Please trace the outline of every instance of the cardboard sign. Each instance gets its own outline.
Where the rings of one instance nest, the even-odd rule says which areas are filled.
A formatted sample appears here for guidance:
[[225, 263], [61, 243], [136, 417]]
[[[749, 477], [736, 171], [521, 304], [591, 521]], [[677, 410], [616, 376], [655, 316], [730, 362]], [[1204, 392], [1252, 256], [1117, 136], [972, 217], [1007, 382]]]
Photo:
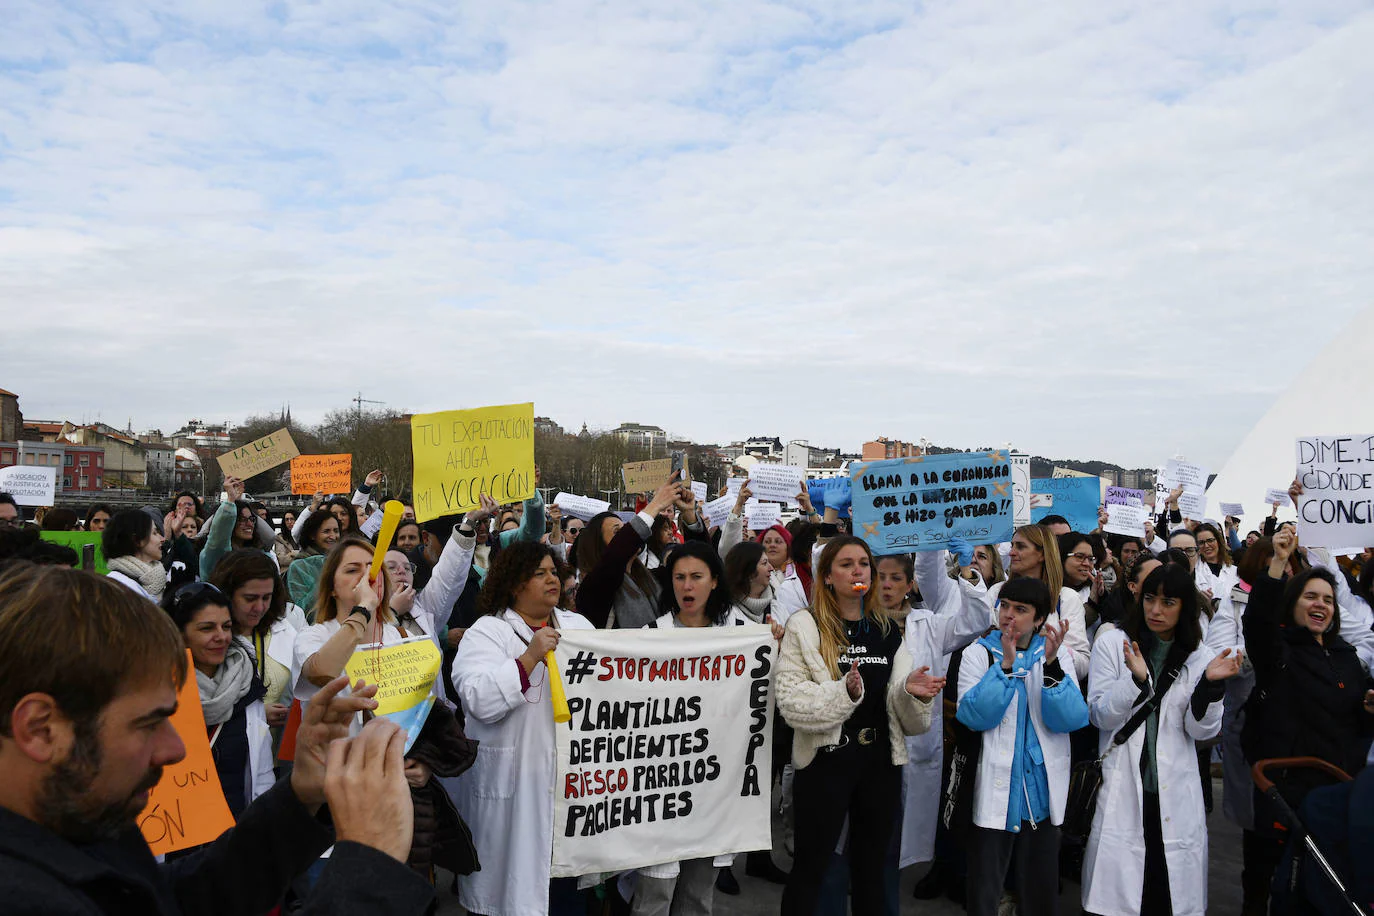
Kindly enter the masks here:
[[1266, 505], [1291, 506], [1292, 502], [1286, 488], [1280, 489], [1271, 489], [1266, 489], [1266, 495], [1264, 501]]
[[1098, 511], [1102, 494], [1098, 477], [1068, 477], [1051, 479], [1036, 479], [1032, 481], [1032, 493], [1047, 494], [1053, 497], [1051, 504], [1046, 506], [1032, 506], [1032, 521], [1038, 524], [1046, 515], [1060, 515], [1067, 521], [1073, 531], [1088, 533], [1098, 528]]
[[[103, 551], [103, 535], [99, 532], [69, 531], [44, 531], [39, 534], [42, 540], [71, 547], [76, 552], [78, 560], [77, 567], [103, 575], [108, 574], [108, 569]], [[89, 563], [85, 562], [89, 556]]]
[[145, 808], [136, 821], [154, 856], [211, 843], [235, 823], [226, 802], [211, 751], [194, 669], [188, 649], [188, 675], [177, 694], [178, 706], [170, 721], [185, 745], [187, 755], [181, 762], [166, 767]]
[[608, 501], [563, 492], [559, 492], [555, 497], [553, 501], [562, 511], [565, 516], [578, 518], [584, 521], [590, 521], [594, 516], [611, 509]]
[[1243, 504], [1222, 502], [1220, 508], [1224, 516], [1234, 517], [1238, 518], [1244, 516]]
[[649, 493], [656, 490], [670, 479], [673, 471], [673, 458], [665, 458], [646, 461], [624, 463], [622, 467], [624, 490], [627, 494]]
[[1005, 451], [935, 455], [857, 463], [851, 466], [853, 530], [868, 543], [873, 553], [878, 556], [946, 548], [950, 539], [960, 537], [975, 545], [1010, 541], [1013, 530], [1012, 468]]
[[409, 750], [418, 736], [435, 701], [434, 684], [442, 662], [442, 655], [432, 638], [423, 635], [406, 639], [391, 645], [370, 644], [358, 646], [351, 655], [345, 667], [352, 684], [360, 679], [379, 686], [375, 699], [379, 704], [373, 714], [391, 719], [407, 734], [405, 750]]
[[773, 710], [772, 684], [777, 648], [766, 625], [696, 628], [651, 628], [635, 630], [565, 630], [556, 651], [572, 719], [555, 727], [557, 771], [554, 787], [552, 877], [621, 871], [655, 864], [769, 848], [770, 842], [769, 790]]
[[1052, 471], [1052, 479], [1081, 478], [1091, 477], [1096, 476], [1084, 472], [1064, 467], [1055, 466]]
[[1018, 527], [1031, 524], [1030, 481], [1031, 483], [1030, 457], [1026, 455], [1019, 455], [1013, 454], [1009, 460], [1012, 467], [1013, 487], [1013, 517], [1014, 525]]
[[1298, 481], [1304, 489], [1297, 506], [1299, 542], [1306, 546], [1341, 548], [1374, 546], [1374, 434], [1299, 438], [1296, 443]]
[[326, 493], [349, 493], [353, 489], [351, 476], [352, 454], [331, 454], [327, 455], [301, 455], [291, 460], [291, 482], [293, 494], [311, 495], [318, 491]]
[[283, 428], [218, 456], [217, 460], [225, 477], [235, 477], [244, 480], [283, 464], [301, 454], [287, 428]]
[[50, 466], [44, 467], [24, 465], [16, 465], [0, 469], [0, 491], [6, 492], [13, 496], [18, 506], [49, 507], [54, 505], [55, 499], [57, 468]]
[[414, 506], [417, 522], [472, 510], [480, 506], [479, 495], [486, 493], [498, 503], [520, 502], [534, 495], [534, 434], [532, 402], [414, 415], [411, 420]]
[[1101, 530], [1105, 532], [1139, 538], [1143, 537], [1145, 525], [1150, 517], [1149, 511], [1142, 505], [1132, 505], [1120, 503], [1109, 503], [1106, 507], [1108, 520]]
[[796, 505], [797, 496], [806, 479], [806, 470], [800, 467], [759, 462], [750, 469], [749, 485], [756, 499], [779, 502], [789, 505]]

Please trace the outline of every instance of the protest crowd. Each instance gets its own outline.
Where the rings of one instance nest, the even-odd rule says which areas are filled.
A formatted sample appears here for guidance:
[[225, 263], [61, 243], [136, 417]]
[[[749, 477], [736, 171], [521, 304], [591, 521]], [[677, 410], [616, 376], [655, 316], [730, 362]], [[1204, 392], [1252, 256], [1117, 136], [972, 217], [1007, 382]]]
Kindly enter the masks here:
[[[47, 507], [40, 531], [5, 492], [0, 503], [0, 913], [406, 914], [431, 912], [448, 894], [480, 916], [709, 916], [719, 896], [741, 894], [740, 873], [780, 885], [785, 916], [919, 913], [923, 901], [946, 896], [977, 916], [1058, 914], [1064, 886], [1081, 887], [1081, 910], [1097, 915], [1206, 913], [1209, 812], [1217, 805], [1243, 832], [1243, 913], [1374, 913], [1374, 679], [1374, 549], [1338, 554], [1307, 543], [1274, 511], [1251, 529], [1238, 516], [1190, 517], [1182, 484], [1161, 502], [1102, 499], [1094, 524], [1042, 510], [1029, 524], [982, 496], [981, 475], [1000, 480], [999, 455], [939, 456], [971, 492], [968, 526], [933, 513], [946, 535], [884, 533], [919, 517], [918, 477], [863, 465], [830, 480], [735, 478], [708, 500], [676, 463], [623, 508], [569, 493], [545, 503], [531, 443], [531, 484], [519, 498], [485, 485], [443, 515], [374, 469], [350, 493], [316, 493], [275, 514], [231, 475], [213, 505], [190, 493], [141, 509]], [[716, 663], [695, 647], [653, 665], [578, 670], [586, 646], [694, 646], [747, 637], [757, 649]], [[591, 703], [586, 691], [668, 675], [694, 682], [700, 696]], [[704, 803], [716, 766], [759, 782], [759, 804]], [[625, 780], [652, 780], [650, 848], [613, 839], [640, 814]], [[202, 840], [167, 842], [158, 805], [215, 824]], [[624, 761], [649, 736], [648, 766], [577, 769], [574, 754]], [[83, 530], [100, 549], [102, 576], [70, 544], [44, 534]], [[1253, 781], [1256, 762], [1315, 757], [1265, 770], [1276, 791]], [[585, 852], [615, 860], [588, 872], [566, 864]], [[715, 715], [749, 759], [701, 725]], [[1308, 835], [1343, 883], [1334, 883], [1305, 843]], [[214, 805], [176, 794], [211, 785]], [[913, 902], [898, 877], [919, 867]], [[1301, 478], [1287, 492], [1295, 506], [1305, 498]]]

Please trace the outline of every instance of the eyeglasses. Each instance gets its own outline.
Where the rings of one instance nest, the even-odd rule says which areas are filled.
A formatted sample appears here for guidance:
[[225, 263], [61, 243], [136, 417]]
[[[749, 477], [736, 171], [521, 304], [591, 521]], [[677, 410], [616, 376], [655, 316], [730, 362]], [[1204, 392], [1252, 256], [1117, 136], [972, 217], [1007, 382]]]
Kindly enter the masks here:
[[1214, 546], [1218, 543], [1217, 539], [1213, 538], [1208, 539], [1200, 540], [1198, 542], [1199, 547]]
[[1082, 553], [1070, 553], [1066, 555], [1066, 559], [1076, 560], [1082, 562], [1092, 561], [1094, 558], [1093, 554], [1089, 553], [1086, 554]]
[[416, 564], [412, 562], [407, 562], [406, 564], [386, 563], [384, 564], [393, 575], [398, 575], [403, 568], [408, 568], [412, 577], [416, 574], [417, 570]]
[[584, 526], [569, 526], [566, 530], [566, 532], [574, 535], [578, 533], [582, 530]]
[[18, 528], [22, 526], [23, 522], [21, 518], [17, 516], [12, 518], [0, 518], [0, 528]]
[[1178, 550], [1190, 557], [1195, 556], [1198, 552], [1198, 547], [1182, 547], [1180, 548], [1169, 548], [1172, 550]]

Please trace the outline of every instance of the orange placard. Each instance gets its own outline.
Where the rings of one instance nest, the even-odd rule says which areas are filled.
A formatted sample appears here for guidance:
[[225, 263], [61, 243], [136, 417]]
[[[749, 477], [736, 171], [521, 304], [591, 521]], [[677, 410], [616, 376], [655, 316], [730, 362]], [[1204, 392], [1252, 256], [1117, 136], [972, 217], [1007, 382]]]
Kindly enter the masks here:
[[188, 651], [188, 676], [178, 693], [178, 708], [170, 720], [186, 746], [186, 756], [182, 761], [166, 768], [159, 783], [151, 792], [148, 804], [138, 819], [139, 827], [152, 852], [158, 855], [211, 843], [235, 823], [225, 799], [212, 755], [196, 680]]
[[292, 493], [309, 495], [319, 491], [327, 493], [351, 493], [351, 454], [330, 454], [326, 455], [301, 455], [291, 460]]

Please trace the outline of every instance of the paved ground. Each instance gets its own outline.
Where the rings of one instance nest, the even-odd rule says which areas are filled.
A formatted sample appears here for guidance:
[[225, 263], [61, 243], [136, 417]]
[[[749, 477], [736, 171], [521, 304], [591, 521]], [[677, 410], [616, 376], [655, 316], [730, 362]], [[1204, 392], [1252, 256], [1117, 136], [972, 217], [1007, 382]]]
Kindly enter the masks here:
[[[1221, 815], [1220, 804], [1222, 790], [1220, 780], [1214, 780], [1214, 796], [1219, 802], [1209, 820], [1209, 897], [1208, 916], [1236, 916], [1240, 913], [1241, 831]], [[717, 892], [715, 899], [715, 916], [771, 916], [778, 912], [782, 887], [745, 876], [742, 856], [735, 870], [743, 892], [738, 896], [728, 896]], [[919, 901], [910, 896], [912, 887], [922, 876], [923, 866], [906, 869], [902, 877], [902, 913], [924, 916], [958, 916], [964, 909], [946, 899]], [[1074, 883], [1064, 882], [1061, 911], [1062, 916], [1073, 916], [1080, 913], [1080, 887]], [[441, 905], [439, 913], [459, 915], [464, 911], [448, 890], [448, 876], [444, 872], [439, 893]], [[791, 863], [780, 850], [775, 857], [780, 866], [786, 867]]]

